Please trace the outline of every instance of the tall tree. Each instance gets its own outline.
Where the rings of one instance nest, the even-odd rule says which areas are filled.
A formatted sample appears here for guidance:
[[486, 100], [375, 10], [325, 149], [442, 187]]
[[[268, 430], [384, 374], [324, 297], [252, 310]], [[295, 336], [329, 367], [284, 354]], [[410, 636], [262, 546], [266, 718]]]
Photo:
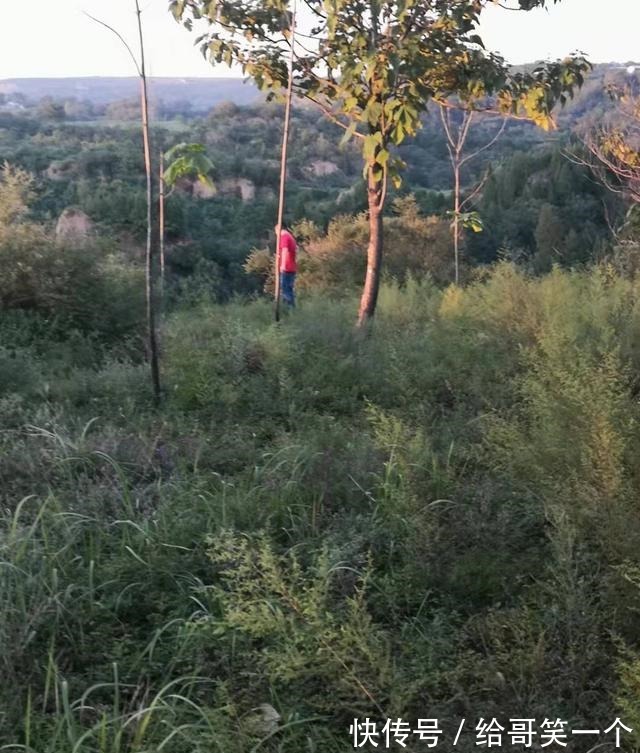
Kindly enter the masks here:
[[136, 68], [140, 81], [141, 121], [143, 141], [143, 152], [146, 180], [146, 223], [147, 229], [146, 240], [145, 267], [146, 271], [145, 278], [148, 347], [154, 400], [157, 404], [160, 400], [161, 393], [158, 344], [156, 326], [156, 315], [153, 228], [153, 182], [151, 152], [151, 142], [149, 122], [149, 107], [144, 39], [141, 10], [139, 0], [134, 0], [137, 19], [139, 46], [139, 61], [122, 35], [110, 25], [86, 13], [90, 18], [106, 28], [117, 36], [128, 52]]
[[144, 159], [146, 179], [147, 225], [146, 252], [146, 294], [147, 316], [149, 351], [153, 390], [156, 403], [160, 400], [161, 392], [156, 321], [154, 261], [153, 244], [153, 182], [149, 117], [148, 94], [145, 51], [142, 21], [142, 12], [140, 8], [139, 0], [135, 0], [139, 37], [140, 61], [139, 72], [141, 89], [142, 126]]
[[[401, 163], [391, 151], [420, 128], [420, 119], [430, 100], [445, 102], [452, 96], [477, 98], [493, 95], [492, 109], [530, 117], [549, 128], [553, 106], [580, 85], [587, 65], [583, 58], [571, 57], [528, 73], [512, 73], [501, 56], [486, 52], [478, 30], [481, 14], [494, 0], [303, 0], [314, 25], [295, 50], [293, 85], [295, 93], [315, 103], [329, 118], [344, 129], [346, 138], [357, 138], [361, 142], [369, 210], [369, 238], [366, 275], [357, 322], [363, 326], [374, 314], [380, 279], [383, 244], [383, 215], [388, 179], [399, 185]], [[279, 91], [288, 85], [287, 56], [291, 46], [291, 20], [287, 0], [172, 0], [168, 4], [175, 18], [190, 28], [203, 22], [209, 25], [198, 41], [212, 62], [240, 65], [264, 90]], [[526, 11], [549, 4], [549, 0], [511, 0], [513, 9]]]
[[566, 234], [566, 226], [556, 210], [552, 205], [545, 203], [541, 207], [535, 233], [535, 239], [537, 250], [533, 260], [536, 272], [546, 272], [550, 270], [554, 262], [561, 262], [564, 249], [564, 242]]

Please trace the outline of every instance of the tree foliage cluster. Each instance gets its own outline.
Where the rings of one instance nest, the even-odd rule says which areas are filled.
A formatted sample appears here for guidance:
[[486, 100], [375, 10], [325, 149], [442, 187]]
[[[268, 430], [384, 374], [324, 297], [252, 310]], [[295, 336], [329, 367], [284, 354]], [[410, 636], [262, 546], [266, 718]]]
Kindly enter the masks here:
[[538, 272], [549, 271], [553, 264], [569, 267], [582, 264], [599, 257], [607, 250], [611, 242], [611, 228], [619, 226], [624, 218], [624, 203], [612, 196], [587, 168], [573, 163], [568, 156], [571, 149], [580, 149], [579, 145], [572, 147], [567, 144], [517, 154], [492, 170], [477, 203], [478, 211], [483, 219], [484, 231], [468, 238], [469, 252], [476, 260], [492, 261], [501, 254]]

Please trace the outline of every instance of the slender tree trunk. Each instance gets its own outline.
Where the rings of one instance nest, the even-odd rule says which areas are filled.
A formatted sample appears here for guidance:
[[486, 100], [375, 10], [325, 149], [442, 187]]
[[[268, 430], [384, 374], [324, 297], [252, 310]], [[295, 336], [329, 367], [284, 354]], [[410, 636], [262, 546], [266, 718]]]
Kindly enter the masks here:
[[146, 173], [147, 225], [146, 258], [146, 297], [148, 341], [153, 391], [155, 402], [159, 402], [161, 393], [159, 369], [158, 348], [156, 330], [156, 321], [154, 279], [153, 230], [153, 191], [150, 135], [148, 111], [148, 95], [145, 65], [144, 44], [139, 0], [135, 0], [138, 23], [141, 58], [140, 70], [141, 90], [142, 125], [145, 169]]
[[456, 163], [454, 167], [454, 212], [453, 229], [454, 251], [454, 276], [455, 284], [459, 285], [459, 254], [460, 232], [460, 193], [461, 189], [460, 182], [460, 166]]
[[383, 223], [382, 216], [384, 193], [383, 182], [373, 180], [373, 170], [370, 168], [368, 174], [369, 239], [367, 251], [367, 268], [363, 292], [360, 303], [357, 326], [362, 329], [374, 315], [377, 302], [380, 281], [383, 244]]
[[164, 300], [165, 272], [165, 192], [164, 169], [164, 155], [161, 150], [160, 155], [159, 186], [159, 243], [160, 265], [160, 289], [161, 301]]

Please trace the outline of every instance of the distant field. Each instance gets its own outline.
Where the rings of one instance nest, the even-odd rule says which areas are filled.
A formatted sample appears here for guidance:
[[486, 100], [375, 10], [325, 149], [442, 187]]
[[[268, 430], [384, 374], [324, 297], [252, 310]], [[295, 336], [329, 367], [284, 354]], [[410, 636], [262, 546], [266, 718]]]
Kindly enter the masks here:
[[[100, 118], [88, 120], [65, 121], [65, 124], [70, 126], [102, 128], [114, 128], [131, 129], [135, 130], [140, 128], [140, 122], [136, 120], [123, 120]], [[176, 119], [171, 120], [151, 120], [151, 126], [157, 128], [162, 128], [170, 131], [177, 132], [189, 129], [189, 124], [182, 120]]]
[[[95, 105], [103, 105], [120, 100], [131, 99], [139, 94], [139, 82], [137, 77], [109, 78], [98, 77], [88, 78], [74, 78], [0, 79], [0, 93], [10, 96], [21, 95], [36, 102], [44, 97], [51, 97], [55, 100], [77, 99], [90, 102]], [[206, 110], [223, 101], [231, 101], [239, 105], [252, 103], [261, 96], [254, 85], [239, 78], [212, 78], [153, 78], [149, 80], [151, 97], [169, 104], [188, 103], [194, 111]]]

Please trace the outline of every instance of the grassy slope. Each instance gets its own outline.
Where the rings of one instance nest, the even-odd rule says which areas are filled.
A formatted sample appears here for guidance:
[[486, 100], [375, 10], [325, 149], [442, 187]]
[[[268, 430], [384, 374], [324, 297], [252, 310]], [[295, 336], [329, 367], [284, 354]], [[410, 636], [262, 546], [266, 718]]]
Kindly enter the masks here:
[[[506, 266], [465, 290], [384, 286], [375, 331], [363, 340], [351, 330], [355, 301], [310, 299], [278, 328], [265, 302], [193, 309], [171, 317], [163, 337], [167, 402], [157, 414], [150, 408], [146, 368], [112, 353], [94, 362], [93, 342], [78, 335], [55, 347], [25, 319], [3, 320], [0, 336], [0, 671], [0, 742], [43, 751], [284, 751], [353, 749], [346, 730], [353, 717], [438, 717], [448, 734], [462, 717], [556, 717], [603, 728], [619, 713], [634, 727], [638, 591], [637, 369], [640, 356], [640, 288], [607, 272], [559, 273], [532, 282]], [[266, 719], [263, 703], [278, 710], [278, 726]], [[471, 732], [459, 746], [470, 751], [476, 742]], [[621, 641], [631, 651], [619, 662]]]

